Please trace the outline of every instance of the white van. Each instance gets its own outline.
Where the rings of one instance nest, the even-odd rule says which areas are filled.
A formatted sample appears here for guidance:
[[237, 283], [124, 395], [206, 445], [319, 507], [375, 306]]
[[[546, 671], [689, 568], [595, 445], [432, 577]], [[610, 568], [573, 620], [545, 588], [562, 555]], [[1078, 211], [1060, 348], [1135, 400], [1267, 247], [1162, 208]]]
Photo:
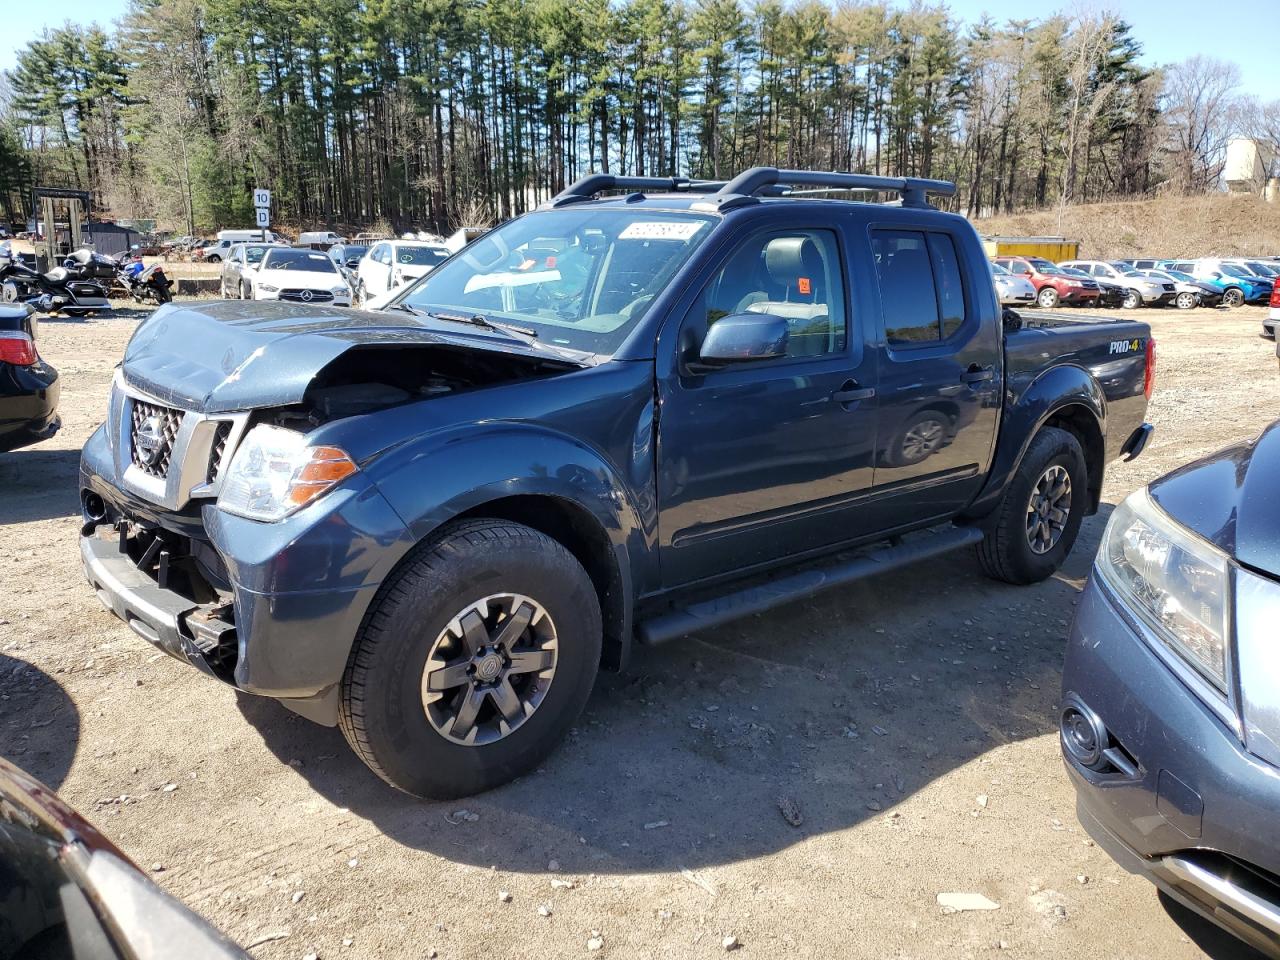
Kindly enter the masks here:
[[260, 229], [239, 229], [237, 230], [220, 230], [216, 236], [218, 241], [228, 241], [233, 244], [243, 242], [270, 242], [277, 239], [272, 231]]
[[337, 243], [346, 243], [345, 238], [331, 231], [312, 231], [299, 233], [297, 246], [313, 246], [325, 249]]

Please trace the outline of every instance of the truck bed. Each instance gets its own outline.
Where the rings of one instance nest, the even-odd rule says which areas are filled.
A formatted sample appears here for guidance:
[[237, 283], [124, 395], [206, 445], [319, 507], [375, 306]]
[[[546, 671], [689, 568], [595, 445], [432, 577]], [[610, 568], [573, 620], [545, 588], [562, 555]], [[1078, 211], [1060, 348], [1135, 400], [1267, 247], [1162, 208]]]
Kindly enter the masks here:
[[1052, 376], [1053, 367], [1072, 365], [1088, 370], [1100, 386], [1106, 398], [1107, 419], [1106, 428], [1108, 460], [1116, 455], [1120, 444], [1143, 422], [1146, 409], [1145, 387], [1147, 342], [1151, 337], [1149, 324], [1139, 321], [1099, 316], [1079, 317], [1058, 312], [1018, 311], [1022, 329], [1005, 329], [1006, 388], [1008, 400], [1015, 404], [1042, 375]]

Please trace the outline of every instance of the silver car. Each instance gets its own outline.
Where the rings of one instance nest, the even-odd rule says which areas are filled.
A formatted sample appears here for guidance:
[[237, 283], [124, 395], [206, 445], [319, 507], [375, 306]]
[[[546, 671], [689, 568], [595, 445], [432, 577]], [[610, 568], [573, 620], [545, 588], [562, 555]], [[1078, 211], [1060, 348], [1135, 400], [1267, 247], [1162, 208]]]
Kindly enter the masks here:
[[267, 251], [283, 245], [276, 243], [242, 243], [231, 248], [221, 265], [220, 295], [225, 299], [231, 298], [250, 299], [253, 287], [253, 276]]
[[1036, 302], [1037, 291], [1033, 284], [1025, 277], [1013, 273], [998, 263], [991, 263], [993, 278], [999, 301], [1003, 305], [1032, 305]]

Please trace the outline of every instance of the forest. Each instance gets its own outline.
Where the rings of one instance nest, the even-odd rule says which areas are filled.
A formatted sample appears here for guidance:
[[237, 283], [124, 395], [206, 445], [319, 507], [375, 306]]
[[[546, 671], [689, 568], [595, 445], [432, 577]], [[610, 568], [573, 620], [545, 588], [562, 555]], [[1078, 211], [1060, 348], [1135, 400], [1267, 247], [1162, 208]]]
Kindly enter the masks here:
[[0, 211], [12, 222], [28, 217], [32, 184], [88, 188], [99, 215], [154, 219], [167, 228], [191, 232], [252, 225], [251, 188], [271, 188], [276, 222], [305, 226], [451, 229], [460, 224], [487, 224], [519, 214], [588, 171], [722, 179], [756, 164], [937, 177], [959, 184], [953, 208], [972, 216], [1172, 192], [1193, 193], [1216, 189], [1226, 139], [1240, 130], [1280, 139], [1280, 106], [1243, 97], [1234, 65], [1202, 56], [1158, 68], [1143, 66], [1141, 40], [1120, 16], [1105, 13], [962, 23], [941, 3], [890, 4], [873, 0], [432, 0], [132, 0], [130, 11], [111, 30], [67, 24], [29, 43], [0, 84]]

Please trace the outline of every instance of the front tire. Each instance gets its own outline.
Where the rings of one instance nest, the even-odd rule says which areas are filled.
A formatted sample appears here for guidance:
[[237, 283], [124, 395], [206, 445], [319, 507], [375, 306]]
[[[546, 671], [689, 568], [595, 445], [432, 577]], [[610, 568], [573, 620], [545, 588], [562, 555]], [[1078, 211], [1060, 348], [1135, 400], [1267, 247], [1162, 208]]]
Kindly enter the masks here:
[[1224, 291], [1223, 298], [1223, 303], [1230, 308], [1237, 308], [1244, 305], [1245, 299], [1243, 291], [1239, 288], [1232, 287]]
[[1197, 298], [1194, 293], [1184, 292], [1176, 296], [1175, 303], [1178, 309], [1183, 310], [1191, 309], [1197, 306]]
[[420, 547], [380, 589], [358, 632], [341, 685], [340, 724], [349, 745], [371, 770], [392, 786], [415, 796], [444, 799], [470, 795], [501, 785], [536, 766], [560, 742], [587, 702], [598, 670], [602, 645], [602, 620], [597, 595], [585, 570], [561, 544], [534, 529], [502, 520], [478, 520], [461, 523]]
[[976, 549], [984, 573], [991, 578], [1013, 584], [1030, 584], [1046, 579], [1059, 569], [1073, 546], [1085, 513], [1088, 497], [1088, 474], [1082, 447], [1073, 433], [1054, 427], [1045, 427], [1034, 438], [995, 511], [989, 519], [985, 538]]
[[363, 281], [359, 281], [354, 292], [354, 305], [358, 308], [363, 308], [368, 298], [367, 291]]
[[1142, 306], [1142, 300], [1140, 295], [1137, 291], [1131, 290], [1125, 294], [1122, 306], [1125, 309], [1136, 309]]
[[252, 288], [247, 285], [244, 281], [240, 281], [239, 286], [239, 298], [243, 300], [253, 300]]
[[1037, 302], [1039, 306], [1045, 309], [1054, 309], [1059, 303], [1059, 295], [1055, 288], [1051, 286], [1046, 286], [1041, 289], [1037, 295]]

